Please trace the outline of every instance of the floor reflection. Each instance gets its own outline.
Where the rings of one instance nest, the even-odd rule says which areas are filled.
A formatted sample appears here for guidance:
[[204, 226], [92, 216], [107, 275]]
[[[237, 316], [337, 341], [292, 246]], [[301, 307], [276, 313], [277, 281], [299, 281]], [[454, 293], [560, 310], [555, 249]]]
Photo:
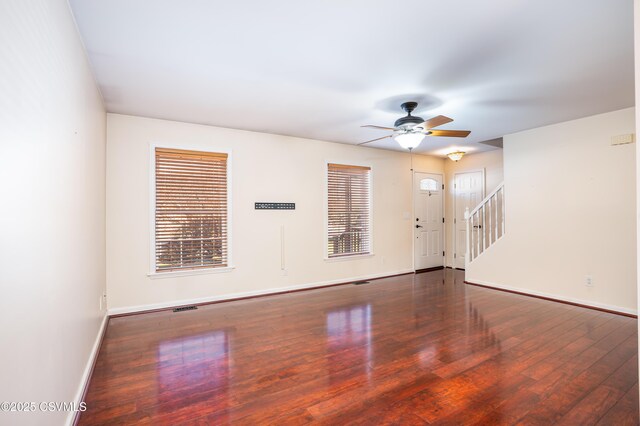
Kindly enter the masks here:
[[[413, 277], [412, 304], [412, 322], [414, 329], [426, 332], [424, 338], [420, 340], [417, 354], [420, 364], [427, 368], [436, 368], [442, 362], [453, 362], [472, 355], [478, 351], [494, 347], [500, 348], [501, 340], [488, 319], [495, 310], [491, 300], [475, 297], [472, 289], [469, 294], [469, 287], [465, 285], [461, 275], [451, 268], [424, 274], [417, 274]], [[449, 324], [444, 328], [438, 328], [437, 324]], [[438, 303], [438, 300], [447, 301]]]
[[161, 412], [174, 410], [177, 404], [181, 407], [206, 401], [210, 412], [219, 412], [224, 413], [227, 407], [230, 376], [230, 348], [228, 332], [220, 330], [161, 341], [158, 345], [157, 352], [158, 365], [157, 370], [158, 401]]
[[468, 312], [467, 321], [469, 332], [472, 332], [482, 337], [481, 338], [479, 343], [480, 349], [495, 346], [500, 347], [501, 341], [499, 337], [494, 332], [489, 322], [484, 317], [481, 306], [475, 306], [473, 301], [467, 300], [467, 306]]
[[369, 374], [369, 363], [372, 358], [373, 347], [371, 342], [372, 336], [371, 330], [372, 316], [371, 304], [363, 304], [345, 307], [328, 312], [326, 318], [328, 365], [330, 383], [341, 380], [340, 373], [344, 374], [345, 369], [352, 367], [356, 369], [353, 373]]

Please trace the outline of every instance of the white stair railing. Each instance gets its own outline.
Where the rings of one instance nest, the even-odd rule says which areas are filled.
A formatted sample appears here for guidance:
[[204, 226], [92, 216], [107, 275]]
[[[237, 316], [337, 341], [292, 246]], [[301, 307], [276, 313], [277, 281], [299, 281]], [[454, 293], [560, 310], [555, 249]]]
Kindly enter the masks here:
[[471, 211], [467, 208], [465, 211], [467, 248], [466, 249], [466, 263], [470, 263], [505, 234], [504, 181], [494, 190]]

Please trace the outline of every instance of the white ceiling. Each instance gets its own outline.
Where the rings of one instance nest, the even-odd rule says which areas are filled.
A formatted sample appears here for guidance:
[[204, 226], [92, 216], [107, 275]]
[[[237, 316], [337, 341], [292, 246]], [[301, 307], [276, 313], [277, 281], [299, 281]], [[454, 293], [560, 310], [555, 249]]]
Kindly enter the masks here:
[[[415, 114], [427, 118], [441, 113], [456, 120], [440, 128], [472, 130], [467, 139], [429, 137], [421, 145], [417, 152], [441, 154], [455, 147], [471, 152], [495, 148], [476, 143], [517, 131], [632, 106], [634, 102], [633, 47], [633, 2], [629, 0], [443, 0], [307, 1], [301, 0], [245, 1], [185, 0], [70, 0], [108, 111], [354, 144], [385, 135], [383, 131], [359, 128], [366, 123], [389, 126], [403, 114], [398, 105], [407, 99], [422, 102]], [[398, 150], [397, 144], [389, 138], [369, 145]]]

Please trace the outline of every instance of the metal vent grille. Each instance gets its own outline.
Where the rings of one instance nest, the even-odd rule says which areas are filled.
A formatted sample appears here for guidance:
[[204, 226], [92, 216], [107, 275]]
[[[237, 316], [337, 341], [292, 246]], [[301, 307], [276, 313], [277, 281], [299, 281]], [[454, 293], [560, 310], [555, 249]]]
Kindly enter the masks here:
[[173, 312], [180, 312], [185, 311], [194, 310], [198, 309], [197, 306], [193, 305], [189, 306], [186, 306], [173, 309]]

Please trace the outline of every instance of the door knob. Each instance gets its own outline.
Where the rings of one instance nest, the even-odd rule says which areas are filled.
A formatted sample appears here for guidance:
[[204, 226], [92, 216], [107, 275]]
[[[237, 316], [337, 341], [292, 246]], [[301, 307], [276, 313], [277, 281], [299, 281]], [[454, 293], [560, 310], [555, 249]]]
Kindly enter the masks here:
[[416, 228], [421, 228], [424, 227], [420, 225], [416, 225]]

